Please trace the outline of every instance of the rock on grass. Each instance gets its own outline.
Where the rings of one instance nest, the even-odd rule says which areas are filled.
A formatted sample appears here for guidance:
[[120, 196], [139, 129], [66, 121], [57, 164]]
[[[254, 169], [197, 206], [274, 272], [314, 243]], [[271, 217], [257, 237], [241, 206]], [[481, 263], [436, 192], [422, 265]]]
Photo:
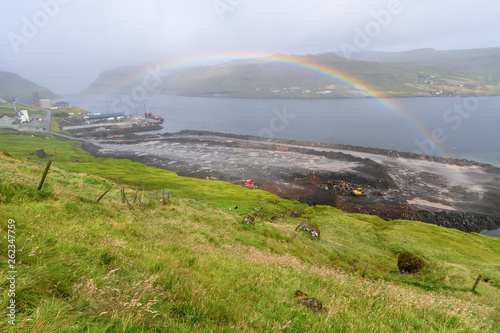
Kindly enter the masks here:
[[306, 221], [299, 225], [295, 230], [296, 231], [304, 230], [308, 232], [312, 237], [319, 239], [320, 237], [320, 231], [318, 225], [314, 222]]
[[314, 312], [321, 312], [325, 310], [326, 310], [326, 308], [324, 304], [318, 299], [314, 298], [303, 298], [305, 299], [301, 299], [298, 303], [304, 306], [305, 306]]

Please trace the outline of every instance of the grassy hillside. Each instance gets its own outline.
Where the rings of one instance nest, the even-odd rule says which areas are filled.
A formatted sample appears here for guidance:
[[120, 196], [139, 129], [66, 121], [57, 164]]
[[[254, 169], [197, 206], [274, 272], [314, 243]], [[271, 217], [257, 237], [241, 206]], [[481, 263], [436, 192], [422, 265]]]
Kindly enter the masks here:
[[9, 102], [18, 97], [24, 97], [31, 98], [33, 92], [38, 92], [41, 99], [42, 98], [55, 98], [59, 97], [47, 88], [41, 86], [33, 82], [27, 80], [21, 77], [14, 73], [0, 71], [0, 97]]
[[500, 82], [500, 47], [495, 48], [489, 48], [465, 50], [445, 50], [423, 49], [404, 52], [380, 52], [370, 51], [362, 52], [358, 55], [354, 54], [352, 57], [358, 60], [371, 61], [386, 63], [405, 62], [441, 68], [450, 71], [468, 74], [481, 79], [485, 81]]
[[[17, 315], [15, 328], [6, 321], [7, 293], [2, 293], [0, 331], [13, 332], [242, 332], [264, 331], [309, 332], [459, 332], [500, 332], [500, 239], [465, 233], [417, 222], [403, 221], [387, 222], [372, 216], [343, 213], [331, 207], [319, 206], [310, 209], [259, 190], [251, 190], [227, 183], [179, 177], [173, 173], [126, 160], [95, 158], [80, 150], [75, 143], [53, 138], [45, 134], [22, 134], [0, 130], [0, 150], [8, 153], [0, 153], [0, 199], [1, 261], [7, 263], [7, 220], [16, 220]], [[413, 275], [398, 275], [396, 260], [401, 251], [411, 251], [422, 256], [429, 265], [423, 272]], [[324, 302], [326, 310], [317, 314], [297, 303], [300, 298], [293, 296], [298, 289]], [[47, 160], [28, 154], [42, 147], [54, 162], [42, 191], [36, 190]], [[305, 232], [295, 232], [295, 227], [306, 220], [318, 224], [322, 236], [318, 241]], [[240, 223], [256, 207], [262, 215], [253, 226]], [[171, 190], [171, 199], [160, 203], [158, 189]], [[3, 290], [8, 288], [6, 268], [0, 272]], [[478, 274], [484, 277], [473, 294], [470, 290]], [[290, 210], [298, 212], [306, 208], [299, 219], [289, 217]], [[124, 188], [130, 205], [122, 203], [120, 188]], [[111, 187], [111, 191], [97, 204], [96, 199]], [[284, 218], [271, 220], [278, 212], [286, 212]], [[369, 267], [365, 278], [360, 277], [367, 262]], [[158, 194], [150, 200], [152, 191]]]

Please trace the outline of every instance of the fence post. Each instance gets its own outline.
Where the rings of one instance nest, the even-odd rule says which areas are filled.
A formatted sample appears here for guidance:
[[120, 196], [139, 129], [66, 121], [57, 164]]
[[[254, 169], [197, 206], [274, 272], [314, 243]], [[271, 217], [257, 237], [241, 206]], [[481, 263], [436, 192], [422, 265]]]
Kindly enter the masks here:
[[97, 200], [96, 202], [98, 202], [113, 188], [111, 187], [105, 191]]
[[139, 188], [136, 189], [138, 190], [136, 190], [133, 202], [134, 205], [138, 196], [138, 194]]
[[476, 280], [471, 291], [472, 292], [474, 292], [478, 285], [481, 279], [481, 275], [479, 275]]
[[45, 180], [50, 167], [52, 162], [50, 159], [47, 164], [43, 175], [38, 187], [38, 190], [41, 190], [43, 186]]
[[126, 196], [124, 190], [123, 193], [124, 199], [125, 199], [128, 206], [131, 211], [133, 208], [131, 204], [129, 202]]
[[369, 264], [366, 264], [364, 271], [362, 275], [363, 279], [364, 278], [368, 268]]

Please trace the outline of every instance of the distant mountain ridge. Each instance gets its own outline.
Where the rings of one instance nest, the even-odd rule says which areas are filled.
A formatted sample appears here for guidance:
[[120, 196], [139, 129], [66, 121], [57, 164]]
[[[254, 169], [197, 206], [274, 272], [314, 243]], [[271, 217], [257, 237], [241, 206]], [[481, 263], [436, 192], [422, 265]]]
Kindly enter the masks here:
[[8, 72], [0, 71], [0, 98], [4, 99], [5, 101], [9, 102], [16, 98], [21, 97], [26, 97], [31, 98], [33, 92], [38, 92], [40, 98], [48, 98], [52, 99], [60, 97], [54, 93], [49, 89], [41, 86], [31, 81], [25, 79], [14, 73]]
[[[438, 51], [431, 49], [426, 49], [403, 52], [364, 52], [355, 59], [347, 59], [334, 53], [301, 55], [289, 55], [277, 54], [270, 57], [236, 60], [221, 64], [168, 70], [155, 74], [156, 84], [145, 87], [143, 82], [157, 65], [150, 64], [122, 67], [102, 72], [82, 93], [91, 94], [105, 94], [111, 92], [125, 94], [132, 94], [139, 89], [147, 90], [147, 94], [161, 94], [195, 96], [262, 98], [317, 98], [362, 97], [370, 94], [385, 97], [398, 97], [444, 95], [499, 95], [496, 77], [500, 72], [500, 48], [458, 51]], [[169, 66], [158, 66], [163, 69]]]
[[390, 52], [368, 51], [352, 55], [352, 58], [356, 60], [386, 63], [404, 62], [436, 67], [451, 71], [472, 72], [487, 76], [491, 75], [496, 77], [496, 81], [500, 81], [500, 47], [495, 48], [474, 49], [466, 50], [445, 50], [441, 51], [430, 48], [401, 52]]

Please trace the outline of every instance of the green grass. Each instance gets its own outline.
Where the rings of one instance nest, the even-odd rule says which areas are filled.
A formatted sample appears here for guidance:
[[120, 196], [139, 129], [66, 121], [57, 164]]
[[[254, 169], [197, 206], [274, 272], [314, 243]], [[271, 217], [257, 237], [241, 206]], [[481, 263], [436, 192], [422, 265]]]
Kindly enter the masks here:
[[[0, 104], [0, 117], [7, 116], [11, 117], [15, 117], [16, 115], [15, 108], [13, 103], [3, 103], [5, 104]], [[30, 114], [31, 113], [36, 113], [45, 116], [45, 111], [43, 111], [29, 107], [26, 106], [21, 104], [16, 104], [17, 110], [28, 110]]]
[[[270, 220], [275, 213], [305, 207], [258, 190], [251, 190], [226, 183], [179, 177], [173, 173], [126, 160], [96, 158], [79, 149], [76, 143], [53, 138], [44, 134], [18, 135], [14, 132], [0, 131], [0, 151], [7, 151], [12, 157], [0, 153], [0, 231], [3, 235], [0, 246], [0, 261], [7, 263], [7, 220], [16, 220], [17, 278], [16, 300], [17, 310], [16, 327], [11, 327], [6, 321], [7, 294], [2, 292], [0, 331], [15, 332], [264, 332], [272, 331], [305, 332], [500, 332], [500, 240], [412, 221], [385, 221], [373, 216], [343, 213], [331, 207], [321, 206], [307, 209], [302, 217]], [[397, 270], [397, 254], [403, 251], [411, 251], [422, 256], [430, 265], [417, 275], [398, 275]], [[294, 293], [297, 288], [323, 301], [327, 308], [323, 314], [313, 313], [297, 303]], [[42, 191], [36, 190], [46, 162], [28, 154], [40, 148], [53, 155], [53, 164]], [[317, 223], [321, 231], [321, 240], [315, 240], [307, 234], [294, 232], [295, 227], [306, 220]], [[254, 227], [240, 223], [248, 213], [261, 206], [266, 208]], [[163, 205], [158, 196], [149, 204], [150, 192], [168, 188], [172, 192], [171, 200]], [[145, 188], [145, 207], [132, 201], [138, 188], [141, 198], [143, 184]], [[486, 278], [473, 294], [470, 290], [478, 274]], [[120, 187], [124, 187], [132, 208], [121, 202]], [[1, 287], [7, 289], [5, 268], [0, 274]], [[97, 204], [96, 199], [111, 185], [113, 189]], [[360, 278], [367, 262], [370, 266], [366, 278]]]

